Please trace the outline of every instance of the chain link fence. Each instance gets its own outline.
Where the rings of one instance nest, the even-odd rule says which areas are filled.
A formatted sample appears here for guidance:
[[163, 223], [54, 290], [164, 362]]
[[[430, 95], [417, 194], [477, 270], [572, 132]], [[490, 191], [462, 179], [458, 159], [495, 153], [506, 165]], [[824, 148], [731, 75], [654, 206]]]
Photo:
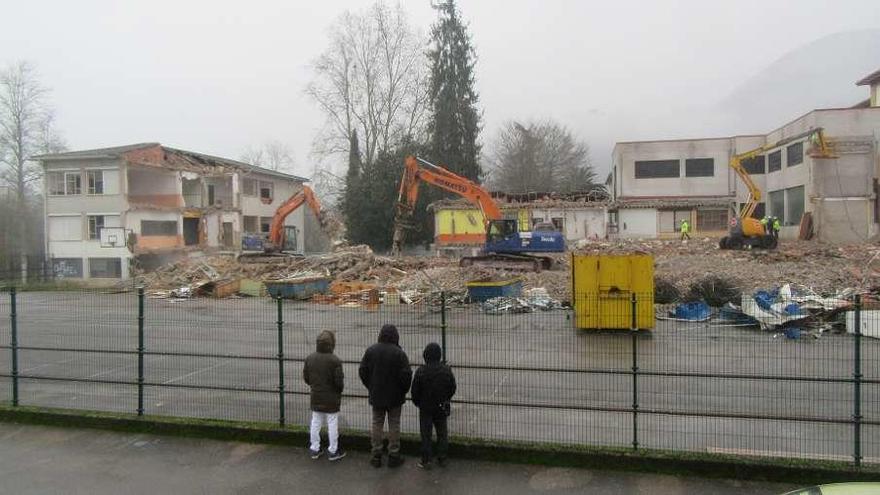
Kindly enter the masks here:
[[[604, 331], [575, 329], [576, 318], [571, 309], [487, 312], [477, 304], [446, 304], [444, 294], [432, 294], [423, 304], [337, 305], [264, 298], [190, 299], [155, 298], [137, 289], [122, 292], [9, 290], [0, 301], [0, 398], [10, 404], [212, 419], [272, 422], [281, 425], [308, 425], [308, 389], [301, 379], [302, 362], [315, 348], [316, 335], [325, 329], [337, 332], [336, 354], [343, 360], [346, 379], [340, 426], [352, 430], [369, 431], [370, 411], [357, 371], [362, 355], [386, 322], [396, 325], [413, 367], [422, 363], [422, 350], [428, 342], [439, 342], [459, 384], [449, 425], [453, 435], [481, 439], [847, 461], [855, 463], [880, 463], [880, 344], [875, 311], [853, 304], [857, 332], [829, 332], [797, 339], [748, 325], [730, 325], [716, 319], [698, 322], [657, 319], [653, 329]], [[614, 321], [626, 321], [639, 310], [637, 297], [609, 306]], [[404, 409], [403, 430], [418, 433], [416, 409], [409, 403]]]

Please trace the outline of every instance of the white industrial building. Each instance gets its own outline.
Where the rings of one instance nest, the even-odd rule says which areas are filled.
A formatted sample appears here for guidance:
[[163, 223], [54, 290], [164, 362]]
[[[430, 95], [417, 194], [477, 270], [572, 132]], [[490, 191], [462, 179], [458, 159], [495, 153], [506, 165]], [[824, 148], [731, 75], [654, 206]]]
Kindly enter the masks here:
[[[41, 162], [44, 171], [46, 248], [48, 261], [56, 277], [79, 279], [128, 279], [133, 259], [149, 267], [177, 257], [217, 251], [240, 252], [244, 233], [267, 233], [271, 219], [280, 204], [301, 189], [306, 179], [236, 161], [163, 146], [158, 143], [144, 143], [126, 146], [51, 154], [33, 157]], [[285, 224], [296, 227], [295, 252], [321, 252], [328, 242], [321, 234], [317, 218], [308, 208], [300, 208], [286, 219]]]
[[[612, 236], [645, 238], [674, 236], [682, 219], [688, 219], [698, 235], [723, 235], [730, 219], [748, 198], [748, 190], [728, 165], [731, 157], [772, 143], [784, 142], [744, 165], [764, 196], [755, 216], [773, 215], [783, 223], [782, 239], [798, 237], [803, 216], [809, 213], [814, 237], [827, 242], [855, 242], [868, 239], [877, 233], [880, 210], [878, 204], [878, 178], [880, 174], [880, 70], [856, 82], [870, 88], [870, 98], [850, 108], [817, 109], [765, 134], [699, 139], [627, 142], [615, 144], [609, 188], [615, 203], [609, 213], [609, 232]], [[787, 139], [815, 129], [822, 129], [836, 158], [812, 158], [810, 136]]]

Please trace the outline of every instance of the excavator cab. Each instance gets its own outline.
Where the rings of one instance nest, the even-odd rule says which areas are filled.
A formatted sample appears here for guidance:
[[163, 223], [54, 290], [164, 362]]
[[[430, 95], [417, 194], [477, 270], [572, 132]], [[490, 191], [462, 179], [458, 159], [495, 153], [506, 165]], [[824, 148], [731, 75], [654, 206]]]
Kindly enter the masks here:
[[297, 239], [298, 229], [294, 226], [285, 226], [284, 229], [283, 240], [281, 248], [281, 252], [291, 253], [297, 251], [298, 237]]
[[493, 220], [488, 223], [487, 240], [490, 243], [499, 243], [509, 239], [516, 235], [518, 229], [516, 220], [502, 219], [504, 220]]

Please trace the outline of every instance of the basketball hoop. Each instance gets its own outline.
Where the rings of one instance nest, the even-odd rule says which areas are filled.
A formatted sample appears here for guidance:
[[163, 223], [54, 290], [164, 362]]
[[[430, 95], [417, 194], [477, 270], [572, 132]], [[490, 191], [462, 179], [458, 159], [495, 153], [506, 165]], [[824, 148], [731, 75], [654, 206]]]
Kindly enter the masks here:
[[100, 229], [100, 248], [123, 248], [127, 246], [127, 241], [130, 230], [120, 227], [104, 227]]

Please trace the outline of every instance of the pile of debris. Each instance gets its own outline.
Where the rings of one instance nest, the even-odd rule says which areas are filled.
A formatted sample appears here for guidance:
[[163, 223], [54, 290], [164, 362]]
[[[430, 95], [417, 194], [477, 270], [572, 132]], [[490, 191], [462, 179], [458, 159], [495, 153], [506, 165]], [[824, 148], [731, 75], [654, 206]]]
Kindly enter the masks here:
[[482, 312], [490, 314], [528, 313], [538, 311], [548, 311], [556, 309], [563, 309], [565, 306], [559, 301], [552, 298], [546, 289], [542, 288], [532, 288], [524, 291], [523, 297], [497, 297], [486, 300], [481, 305]]
[[407, 270], [415, 270], [427, 266], [428, 260], [396, 259], [377, 255], [367, 246], [359, 245], [340, 249], [328, 254], [312, 256], [280, 256], [270, 261], [258, 263], [242, 263], [233, 255], [218, 255], [183, 259], [150, 272], [136, 274], [137, 282], [151, 289], [173, 289], [202, 282], [225, 279], [286, 280], [318, 274], [332, 278], [337, 281], [372, 281], [380, 284], [409, 275]]
[[703, 238], [686, 241], [670, 240], [621, 240], [613, 242], [595, 242], [581, 243], [576, 252], [591, 254], [652, 254], [655, 261], [655, 275], [674, 287], [682, 294], [687, 294], [694, 282], [710, 274], [733, 285], [742, 292], [748, 292], [776, 285], [780, 280], [789, 281], [810, 287], [820, 294], [832, 294], [842, 287], [869, 289], [880, 285], [880, 246], [873, 244], [861, 244], [846, 246], [833, 246], [813, 241], [781, 241], [777, 250], [720, 250], [716, 239]]

